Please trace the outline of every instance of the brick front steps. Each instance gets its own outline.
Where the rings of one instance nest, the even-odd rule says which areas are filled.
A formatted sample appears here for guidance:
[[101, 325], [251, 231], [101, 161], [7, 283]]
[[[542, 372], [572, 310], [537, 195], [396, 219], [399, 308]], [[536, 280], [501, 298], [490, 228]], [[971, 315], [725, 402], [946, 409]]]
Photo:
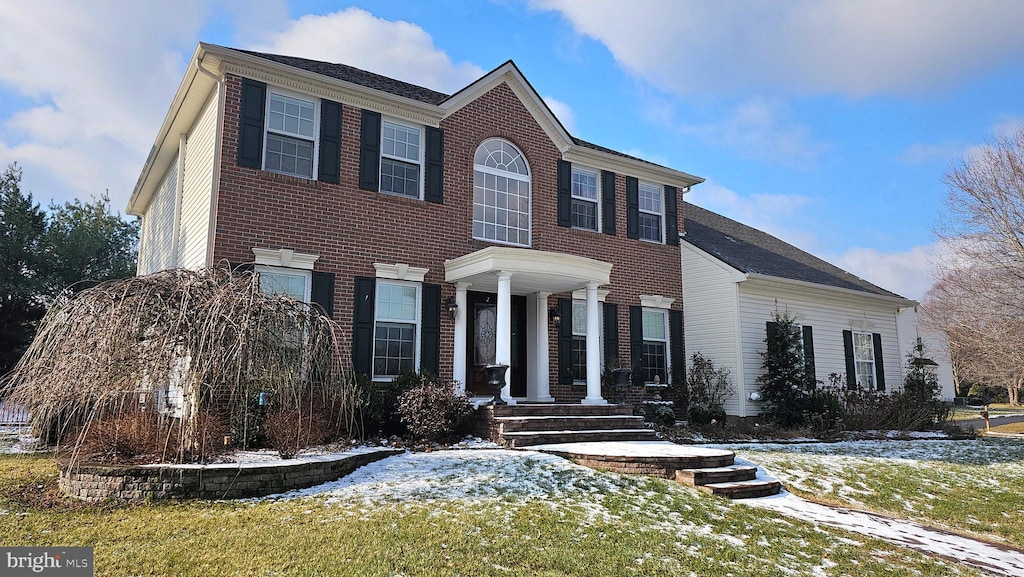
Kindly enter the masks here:
[[557, 455], [588, 467], [628, 474], [642, 474], [671, 479], [712, 494], [732, 499], [754, 498], [778, 494], [782, 487], [778, 481], [767, 479], [757, 479], [757, 467], [734, 465], [735, 454], [730, 451], [678, 445], [664, 441], [648, 442], [578, 442], [530, 446], [529, 449]]
[[625, 405], [539, 404], [519, 404], [510, 406], [487, 406], [478, 408], [476, 433], [508, 447], [517, 448], [543, 444], [608, 441], [652, 441], [656, 439], [656, 433], [645, 425], [643, 418], [632, 414], [632, 407]]

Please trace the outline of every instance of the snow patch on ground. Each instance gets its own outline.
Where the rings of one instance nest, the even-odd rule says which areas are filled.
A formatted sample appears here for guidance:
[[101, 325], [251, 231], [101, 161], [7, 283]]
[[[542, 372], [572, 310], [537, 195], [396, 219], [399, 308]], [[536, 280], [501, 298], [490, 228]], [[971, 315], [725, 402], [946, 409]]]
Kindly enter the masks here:
[[681, 445], [665, 441], [610, 441], [608, 442], [586, 442], [553, 444], [530, 446], [532, 450], [545, 452], [549, 451], [561, 453], [568, 453], [584, 455], [605, 456], [640, 457], [684, 457], [697, 455], [702, 456], [719, 456], [727, 453], [728, 451], [704, 447]]
[[911, 522], [892, 519], [863, 512], [812, 503], [786, 492], [776, 496], [746, 500], [743, 504], [772, 510], [785, 515], [819, 524], [842, 528], [853, 532], [878, 538], [903, 546], [927, 553], [953, 559], [968, 565], [1001, 575], [1014, 576], [1024, 575], [1024, 554], [961, 536], [935, 530]]

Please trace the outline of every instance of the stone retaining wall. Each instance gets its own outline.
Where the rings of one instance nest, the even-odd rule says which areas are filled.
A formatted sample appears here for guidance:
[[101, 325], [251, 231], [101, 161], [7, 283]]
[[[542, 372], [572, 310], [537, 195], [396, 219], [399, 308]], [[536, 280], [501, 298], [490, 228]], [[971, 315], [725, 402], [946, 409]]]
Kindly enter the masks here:
[[89, 501], [110, 499], [128, 501], [181, 498], [228, 499], [262, 496], [305, 488], [336, 480], [349, 474], [362, 466], [402, 452], [398, 449], [379, 449], [365, 452], [306, 457], [263, 463], [236, 463], [205, 465], [166, 465], [122, 466], [88, 463], [61, 464], [60, 487], [70, 496]]

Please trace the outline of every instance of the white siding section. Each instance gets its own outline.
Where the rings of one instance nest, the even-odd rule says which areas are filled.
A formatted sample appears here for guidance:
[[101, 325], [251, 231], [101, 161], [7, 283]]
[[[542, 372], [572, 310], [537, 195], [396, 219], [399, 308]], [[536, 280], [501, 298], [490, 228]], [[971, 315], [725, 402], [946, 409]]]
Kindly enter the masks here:
[[207, 265], [207, 251], [209, 244], [209, 233], [216, 137], [217, 104], [218, 100], [216, 91], [214, 91], [187, 137], [184, 167], [182, 210], [179, 240], [179, 255], [178, 266], [185, 268], [199, 268]]
[[954, 378], [951, 364], [947, 338], [944, 334], [922, 325], [919, 320], [917, 307], [902, 310], [898, 318], [900, 337], [901, 358], [905, 359], [907, 354], [913, 352], [919, 336], [925, 348], [925, 356], [939, 364], [935, 369], [940, 386], [940, 394], [944, 400], [952, 400], [956, 395]]
[[[737, 311], [735, 275], [721, 264], [685, 242], [681, 242], [683, 285], [684, 327], [687, 367], [693, 354], [699, 352], [714, 362], [716, 367], [725, 367], [729, 369], [733, 384], [737, 386], [742, 383], [737, 348]], [[726, 403], [727, 414], [739, 415], [741, 392], [737, 391]]]
[[143, 275], [173, 267], [174, 263], [173, 245], [175, 200], [177, 183], [177, 155], [162, 180], [143, 216], [138, 261], [138, 274]]
[[[763, 283], [759, 281], [747, 281], [740, 284], [739, 298], [743, 369], [746, 391], [757, 390], [756, 378], [762, 374], [760, 352], [765, 351], [766, 324], [775, 310], [788, 311], [799, 324], [812, 326], [815, 360], [816, 378], [827, 384], [829, 373], [846, 374], [842, 330], [854, 330], [881, 334], [886, 391], [902, 388], [902, 360], [900, 353], [895, 304], [872, 303], [869, 298], [846, 296], [832, 291]], [[747, 415], [759, 413], [757, 403], [747, 401], [743, 398], [747, 405]]]

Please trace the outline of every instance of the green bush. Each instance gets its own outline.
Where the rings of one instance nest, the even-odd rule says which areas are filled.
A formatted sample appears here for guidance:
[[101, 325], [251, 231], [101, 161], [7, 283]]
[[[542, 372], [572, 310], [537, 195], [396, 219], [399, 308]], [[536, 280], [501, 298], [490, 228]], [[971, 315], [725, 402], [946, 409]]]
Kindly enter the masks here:
[[713, 420], [724, 422], [725, 413], [724, 408], [724, 403], [734, 392], [729, 376], [730, 370], [725, 367], [715, 368], [713, 360], [703, 356], [699, 351], [692, 355], [686, 378], [686, 388], [688, 404], [686, 413], [690, 423], [701, 425], [709, 424]]
[[792, 316], [787, 312], [774, 311], [766, 335], [767, 350], [761, 353], [764, 374], [757, 378], [764, 401], [762, 414], [765, 418], [784, 427], [798, 426], [804, 423], [810, 397], [816, 386], [813, 372], [809, 370], [803, 353], [801, 329]]
[[430, 378], [427, 374], [407, 373], [399, 376], [394, 382], [375, 382], [366, 374], [358, 374], [355, 381], [355, 397], [360, 416], [361, 432], [364, 437], [376, 434], [381, 436], [404, 435], [407, 430], [398, 413], [398, 398], [404, 393], [422, 383], [424, 378]]
[[665, 405], [658, 405], [653, 412], [653, 421], [664, 426], [674, 426], [676, 421], [676, 416], [671, 406]]

